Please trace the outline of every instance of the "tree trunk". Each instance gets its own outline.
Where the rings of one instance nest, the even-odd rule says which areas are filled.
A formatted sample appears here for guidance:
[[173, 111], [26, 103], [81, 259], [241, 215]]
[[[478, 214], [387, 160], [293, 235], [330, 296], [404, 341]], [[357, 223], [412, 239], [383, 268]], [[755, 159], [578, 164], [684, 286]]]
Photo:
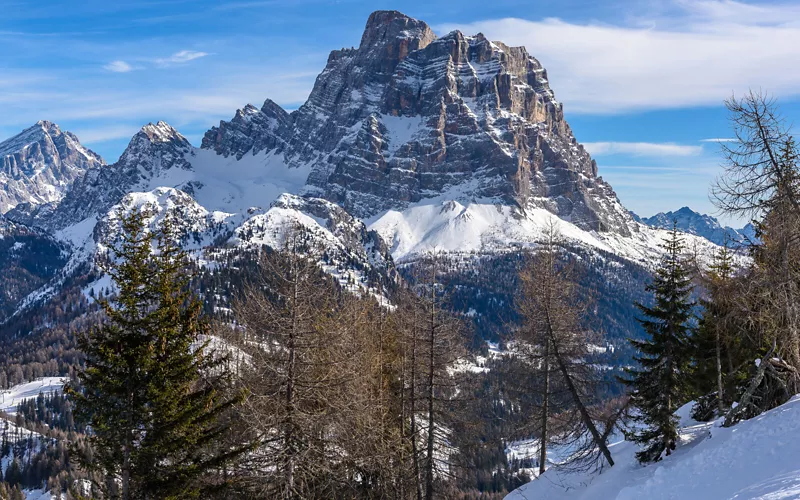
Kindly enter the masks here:
[[[595, 443], [601, 451], [609, 465], [613, 467], [614, 463], [613, 459], [604, 439], [602, 438], [581, 399], [576, 387], [558, 350], [558, 347], [553, 338], [553, 351], [566, 384], [575, 404], [578, 408], [584, 424], [589, 430]], [[553, 336], [552, 329], [549, 335]]]
[[776, 345], [774, 341], [770, 349], [760, 361], [757, 371], [741, 398], [738, 406], [733, 407], [727, 412], [723, 426], [728, 427], [734, 424], [737, 414], [745, 410], [750, 403], [750, 401], [764, 377], [768, 362], [775, 351]]
[[724, 413], [723, 384], [721, 350], [721, 345], [719, 325], [715, 325], [716, 356], [717, 383], [718, 391], [718, 404], [717, 402], [718, 410], [718, 415], [720, 416]]
[[[131, 461], [131, 455], [134, 441], [132, 429], [128, 428], [125, 433], [125, 441], [123, 445], [122, 482], [122, 500], [130, 500], [130, 492], [131, 470], [132, 466]], [[133, 392], [130, 388], [132, 376], [129, 376], [127, 383], [128, 388], [127, 392], [128, 406], [128, 424], [130, 427], [132, 420], [130, 417], [130, 409], [132, 409], [134, 397]]]
[[400, 441], [401, 445], [399, 451], [399, 458], [401, 466], [401, 473], [395, 477], [399, 479], [397, 498], [405, 500], [406, 496], [405, 491], [405, 474], [407, 465], [406, 452], [406, 441], [407, 437], [406, 432], [406, 403], [405, 398], [406, 376], [406, 357], [407, 355], [405, 345], [402, 349], [400, 371], [400, 384], [399, 399], [400, 421]]
[[410, 428], [414, 477], [414, 481], [416, 492], [416, 496], [418, 500], [422, 500], [422, 493], [420, 477], [418, 441], [418, 432], [416, 418], [416, 398], [417, 356], [417, 320], [415, 312], [414, 317], [414, 322], [412, 326], [412, 349], [411, 372], [410, 377], [411, 381], [410, 394], [410, 420], [411, 418]]
[[[130, 500], [130, 471], [131, 467], [130, 458], [130, 447], [129, 443], [125, 443], [123, 450], [122, 479], [122, 500]], [[130, 441], [130, 434], [127, 439]]]
[[546, 468], [548, 433], [548, 417], [549, 405], [550, 383], [550, 342], [548, 338], [544, 338], [544, 355], [543, 359], [544, 367], [544, 387], [542, 393], [543, 399], [542, 403], [540, 447], [539, 462], [539, 475], [543, 474]]
[[287, 417], [286, 438], [286, 449], [287, 457], [285, 473], [286, 490], [284, 494], [284, 498], [294, 498], [295, 483], [295, 457], [293, 429], [294, 421], [294, 391], [296, 364], [296, 347], [295, 342], [297, 334], [298, 322], [297, 314], [298, 300], [298, 276], [296, 264], [296, 254], [292, 258], [293, 289], [292, 292], [292, 324], [287, 344], [288, 355], [287, 378], [286, 407]]
[[434, 268], [434, 277], [431, 284], [430, 325], [429, 326], [429, 354], [428, 379], [428, 422], [427, 445], [426, 490], [425, 500], [433, 500], [434, 448], [435, 441], [434, 402], [435, 356], [436, 324], [435, 297], [435, 266]]

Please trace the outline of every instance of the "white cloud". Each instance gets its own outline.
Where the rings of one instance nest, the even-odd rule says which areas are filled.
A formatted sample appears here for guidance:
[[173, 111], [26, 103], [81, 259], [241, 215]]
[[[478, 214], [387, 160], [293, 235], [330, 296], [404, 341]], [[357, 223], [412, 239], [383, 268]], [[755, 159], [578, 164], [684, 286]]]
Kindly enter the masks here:
[[702, 153], [702, 146], [694, 146], [680, 145], [672, 143], [627, 142], [588, 142], [583, 144], [586, 149], [593, 155], [598, 156], [616, 154], [624, 154], [636, 156], [652, 156], [656, 157], [669, 156], [694, 156]]
[[722, 143], [735, 142], [738, 140], [734, 138], [706, 138], [708, 139], [703, 139], [699, 141], [701, 142]]
[[155, 63], [160, 66], [169, 66], [175, 64], [185, 63], [197, 59], [210, 55], [208, 53], [204, 52], [185, 50], [181, 51], [177, 52], [166, 58], [155, 59]]
[[792, 62], [800, 59], [800, 5], [775, 3], [754, 5], [728, 0], [671, 0], [666, 2], [668, 15], [641, 17], [622, 25], [572, 23], [557, 19], [527, 20], [515, 18], [482, 21], [464, 25], [445, 25], [437, 28], [441, 33], [456, 29], [472, 34], [482, 32], [492, 39], [501, 40], [511, 45], [522, 45], [546, 67], [557, 97], [564, 102], [569, 112], [608, 114], [644, 110], [719, 104], [732, 93], [760, 87], [779, 96], [800, 95], [800, 66]]
[[122, 60], [115, 60], [105, 65], [104, 68], [105, 69], [112, 72], [124, 73], [129, 72], [134, 70], [135, 68], [128, 63]]

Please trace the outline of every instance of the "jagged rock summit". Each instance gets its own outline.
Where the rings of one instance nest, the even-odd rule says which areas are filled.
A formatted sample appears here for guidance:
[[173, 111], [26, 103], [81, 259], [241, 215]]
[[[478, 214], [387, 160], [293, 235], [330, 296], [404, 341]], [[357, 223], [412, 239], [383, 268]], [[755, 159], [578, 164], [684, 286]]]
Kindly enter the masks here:
[[0, 144], [0, 213], [5, 213], [22, 203], [37, 205], [58, 201], [62, 198], [73, 182], [89, 169], [105, 165], [104, 160], [97, 154], [82, 146], [75, 135], [67, 131], [61, 131], [57, 125], [48, 121], [40, 121], [11, 138]]
[[598, 176], [596, 163], [576, 140], [550, 87], [544, 67], [523, 48], [490, 41], [482, 35], [466, 36], [457, 30], [438, 39], [428, 25], [396, 11], [377, 11], [370, 16], [358, 48], [333, 50], [306, 103], [290, 114], [268, 100], [260, 110], [252, 105], [238, 111], [233, 119], [209, 130], [201, 147], [237, 157], [265, 152], [283, 155], [289, 168], [312, 166], [304, 194], [334, 201], [358, 217], [373, 218], [388, 210], [403, 210], [414, 204], [441, 197], [452, 198], [462, 203], [474, 201], [515, 206], [519, 211], [542, 208], [588, 231], [610, 231], [629, 236], [633, 220], [619, 203], [611, 187]]

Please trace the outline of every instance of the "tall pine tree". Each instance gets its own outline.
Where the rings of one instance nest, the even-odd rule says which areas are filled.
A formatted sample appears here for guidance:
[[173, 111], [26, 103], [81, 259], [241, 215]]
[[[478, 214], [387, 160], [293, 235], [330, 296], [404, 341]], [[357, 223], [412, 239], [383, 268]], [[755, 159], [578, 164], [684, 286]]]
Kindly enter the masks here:
[[650, 338], [644, 340], [628, 339], [640, 354], [636, 359], [640, 367], [625, 370], [629, 378], [622, 381], [630, 388], [632, 404], [639, 410], [635, 420], [644, 425], [641, 430], [631, 433], [630, 439], [644, 447], [636, 454], [641, 463], [661, 460], [663, 454], [669, 455], [676, 447], [678, 436], [678, 420], [673, 412], [684, 403], [689, 392], [687, 377], [690, 361], [689, 345], [692, 326], [693, 308], [691, 279], [682, 260], [683, 240], [674, 226], [670, 238], [663, 241], [664, 256], [651, 284], [647, 288], [654, 296], [654, 304], [651, 308], [642, 304], [636, 304], [645, 317], [639, 321]]
[[76, 413], [91, 425], [92, 461], [78, 455], [84, 468], [101, 472], [106, 478], [105, 493], [112, 498], [193, 498], [200, 495], [208, 475], [242, 452], [242, 448], [216, 450], [212, 443], [227, 430], [219, 416], [239, 398], [222, 396], [217, 390], [226, 380], [223, 357], [206, 355], [208, 326], [201, 316], [202, 305], [190, 290], [186, 256], [176, 243], [176, 234], [171, 217], [165, 217], [158, 233], [147, 231], [148, 212], [134, 210], [120, 217], [120, 241], [111, 248], [107, 269], [119, 292], [113, 299], [101, 301], [106, 317], [104, 322], [79, 339], [79, 344], [86, 355], [86, 365], [79, 377], [82, 390], [70, 387], [69, 392], [76, 402]]

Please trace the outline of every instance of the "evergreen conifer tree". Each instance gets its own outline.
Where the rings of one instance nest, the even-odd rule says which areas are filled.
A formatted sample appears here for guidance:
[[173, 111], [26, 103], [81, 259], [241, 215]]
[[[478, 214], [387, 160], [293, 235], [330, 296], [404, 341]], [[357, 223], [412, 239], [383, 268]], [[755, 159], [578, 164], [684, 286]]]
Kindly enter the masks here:
[[625, 370], [629, 378], [622, 380], [631, 389], [631, 402], [640, 411], [634, 419], [644, 425], [641, 430], [631, 433], [630, 438], [644, 448], [636, 454], [640, 462], [652, 462], [660, 460], [663, 454], [670, 455], [676, 446], [678, 437], [678, 419], [673, 413], [685, 401], [689, 391], [687, 379], [690, 361], [689, 345], [692, 327], [693, 308], [691, 279], [682, 260], [683, 240], [674, 226], [670, 236], [662, 244], [665, 254], [652, 282], [647, 288], [655, 296], [652, 308], [642, 304], [636, 304], [646, 318], [639, 320], [649, 337], [644, 340], [628, 339], [641, 354], [635, 358], [640, 367]]
[[200, 495], [204, 483], [203, 475], [220, 468], [245, 448], [214, 450], [213, 441], [228, 430], [218, 417], [239, 399], [221, 396], [217, 389], [226, 377], [223, 357], [206, 355], [208, 326], [201, 316], [202, 303], [190, 292], [186, 256], [176, 243], [176, 234], [171, 217], [166, 217], [157, 234], [147, 230], [148, 212], [135, 210], [120, 216], [121, 240], [113, 248], [106, 269], [119, 290], [115, 298], [101, 301], [106, 317], [102, 324], [79, 339], [79, 344], [86, 355], [86, 366], [79, 376], [82, 391], [70, 387], [69, 392], [76, 402], [76, 413], [91, 426], [92, 460], [78, 454], [84, 468], [101, 472], [106, 478], [106, 494], [113, 498], [192, 498]]
[[706, 291], [706, 297], [700, 301], [703, 309], [692, 343], [693, 359], [692, 386], [698, 402], [693, 410], [693, 417], [699, 420], [708, 420], [715, 415], [722, 415], [733, 402], [737, 386], [745, 381], [749, 363], [742, 363], [749, 357], [749, 353], [742, 353], [741, 343], [742, 339], [735, 333], [742, 329], [735, 304], [737, 290], [735, 286], [733, 253], [724, 245], [715, 254], [709, 269], [704, 275], [704, 287]]

